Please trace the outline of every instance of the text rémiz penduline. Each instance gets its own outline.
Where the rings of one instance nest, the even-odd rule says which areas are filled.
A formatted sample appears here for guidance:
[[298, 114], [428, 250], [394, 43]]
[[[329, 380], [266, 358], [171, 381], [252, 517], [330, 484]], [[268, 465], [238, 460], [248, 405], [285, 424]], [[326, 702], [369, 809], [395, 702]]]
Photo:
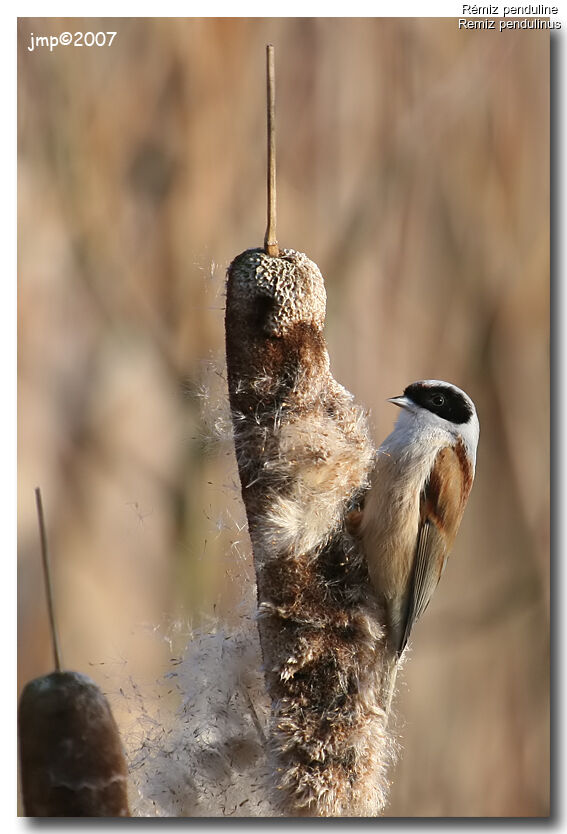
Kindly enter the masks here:
[[476, 5], [462, 4], [462, 15], [469, 15], [505, 17], [512, 16], [548, 16], [558, 14], [558, 6], [546, 6], [542, 4], [535, 5], [513, 6], [504, 6], [492, 5], [482, 6]]

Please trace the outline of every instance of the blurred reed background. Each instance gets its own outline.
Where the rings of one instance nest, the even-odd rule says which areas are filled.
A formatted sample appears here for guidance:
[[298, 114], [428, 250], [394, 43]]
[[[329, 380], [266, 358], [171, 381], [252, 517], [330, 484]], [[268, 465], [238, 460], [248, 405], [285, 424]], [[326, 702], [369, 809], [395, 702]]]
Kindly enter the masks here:
[[[391, 816], [542, 816], [549, 812], [549, 35], [545, 32], [460, 32], [454, 19], [53, 19], [20, 19], [18, 120], [19, 126], [19, 685], [52, 669], [32, 488], [41, 485], [48, 522], [65, 665], [87, 673], [115, 695], [126, 678], [137, 685], [160, 678], [172, 654], [167, 635], [214, 615], [234, 620], [239, 604], [253, 605], [253, 571], [230, 442], [214, 443], [212, 424], [224, 418], [223, 282], [226, 267], [236, 254], [263, 241], [265, 225], [265, 43], [277, 48], [278, 240], [311, 256], [325, 275], [328, 295], [327, 337], [334, 375], [369, 409], [377, 443], [389, 432], [397, 413], [385, 400], [419, 377], [450, 379], [470, 393], [478, 406], [481, 428], [477, 478], [452, 558], [430, 608], [415, 630], [398, 701], [402, 757], [393, 772]], [[117, 30], [112, 47], [28, 49], [31, 34]]]

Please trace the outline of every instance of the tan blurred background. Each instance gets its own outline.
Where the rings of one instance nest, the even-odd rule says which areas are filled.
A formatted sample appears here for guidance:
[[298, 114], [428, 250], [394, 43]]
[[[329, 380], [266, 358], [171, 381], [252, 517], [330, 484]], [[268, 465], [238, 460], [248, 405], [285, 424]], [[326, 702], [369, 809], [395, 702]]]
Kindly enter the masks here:
[[[476, 400], [481, 423], [477, 478], [451, 562], [429, 610], [415, 630], [398, 702], [402, 756], [392, 775], [391, 816], [540, 816], [549, 813], [549, 35], [545, 32], [460, 32], [452, 19], [339, 19], [24, 19], [19, 21], [19, 685], [52, 669], [32, 488], [41, 485], [47, 514], [65, 665], [87, 673], [112, 694], [125, 679], [141, 684], [160, 677], [172, 653], [166, 635], [214, 615], [230, 619], [253, 598], [253, 574], [230, 443], [215, 440], [215, 424], [224, 420], [223, 280], [233, 256], [263, 241], [265, 222], [265, 43], [277, 47], [278, 241], [308, 254], [323, 270], [328, 292], [327, 337], [334, 375], [369, 409], [377, 443], [389, 432], [396, 414], [385, 400], [419, 377], [453, 380]], [[28, 49], [30, 34], [117, 31], [112, 47]]]

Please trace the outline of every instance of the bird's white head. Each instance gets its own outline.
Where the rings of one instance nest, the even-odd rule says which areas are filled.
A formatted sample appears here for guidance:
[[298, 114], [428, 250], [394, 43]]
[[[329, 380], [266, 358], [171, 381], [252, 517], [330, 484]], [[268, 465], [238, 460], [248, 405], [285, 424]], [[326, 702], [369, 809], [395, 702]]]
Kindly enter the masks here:
[[462, 390], [453, 384], [439, 380], [421, 380], [408, 385], [401, 396], [390, 398], [389, 401], [403, 409], [396, 426], [403, 430], [418, 429], [440, 429], [463, 441], [474, 466], [480, 428], [475, 406], [470, 397]]

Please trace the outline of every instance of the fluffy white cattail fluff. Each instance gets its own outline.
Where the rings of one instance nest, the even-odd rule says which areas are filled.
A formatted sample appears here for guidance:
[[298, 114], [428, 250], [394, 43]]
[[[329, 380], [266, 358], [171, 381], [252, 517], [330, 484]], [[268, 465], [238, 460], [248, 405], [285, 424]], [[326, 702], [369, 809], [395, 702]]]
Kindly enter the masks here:
[[218, 625], [191, 633], [184, 656], [174, 661], [159, 690], [173, 692], [166, 700], [145, 690], [137, 701], [134, 693], [127, 693], [135, 718], [125, 736], [130, 775], [132, 815], [139, 816], [193, 817], [246, 816], [272, 816], [277, 813], [271, 800], [271, 781], [267, 765], [265, 743], [269, 714], [269, 706], [261, 672], [261, 660], [256, 626], [249, 618], [243, 618], [239, 626], [230, 628]]

